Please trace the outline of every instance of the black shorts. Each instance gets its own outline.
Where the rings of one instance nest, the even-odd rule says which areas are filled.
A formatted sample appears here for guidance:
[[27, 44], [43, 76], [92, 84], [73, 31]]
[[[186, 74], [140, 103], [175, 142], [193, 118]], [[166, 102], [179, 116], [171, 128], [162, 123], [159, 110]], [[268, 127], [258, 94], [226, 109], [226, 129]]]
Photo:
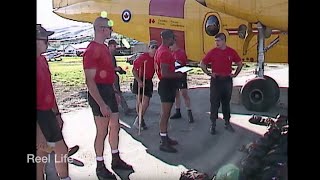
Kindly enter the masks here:
[[55, 115], [53, 111], [51, 110], [37, 110], [37, 121], [42, 132], [47, 142], [57, 142], [63, 139], [62, 133], [58, 123]]
[[[106, 105], [108, 105], [113, 113], [117, 113], [118, 111], [118, 105], [116, 99], [114, 90], [112, 85], [101, 84], [97, 84], [97, 87], [99, 91], [100, 95], [104, 101]], [[99, 106], [90, 94], [89, 92], [88, 94], [88, 101], [91, 108], [94, 116], [98, 116], [103, 117], [102, 113], [100, 112], [100, 108]]]
[[174, 103], [175, 101], [176, 92], [177, 88], [177, 79], [161, 79], [159, 83], [158, 90], [158, 91], [160, 98], [161, 102]]
[[[153, 89], [153, 84], [152, 80], [147, 80], [146, 78], [145, 83], [145, 91], [144, 96], [146, 96], [150, 98], [152, 97]], [[137, 95], [138, 93], [138, 83], [136, 79], [135, 78], [133, 84], [132, 88], [132, 92]], [[140, 95], [144, 94], [143, 93], [143, 88], [140, 88]]]
[[177, 88], [180, 89], [187, 89], [188, 88], [187, 83], [187, 74], [184, 74], [184, 77], [178, 79], [177, 82]]

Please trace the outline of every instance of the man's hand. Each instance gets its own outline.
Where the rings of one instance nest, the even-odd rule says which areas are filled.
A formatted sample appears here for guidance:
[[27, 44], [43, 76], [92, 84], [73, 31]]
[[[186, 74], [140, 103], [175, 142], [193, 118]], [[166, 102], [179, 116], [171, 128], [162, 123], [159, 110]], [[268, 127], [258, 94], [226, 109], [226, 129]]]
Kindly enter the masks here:
[[140, 79], [138, 82], [138, 87], [141, 88], [145, 85], [143, 83]]
[[211, 74], [210, 72], [210, 76], [213, 78], [216, 78], [216, 73], [212, 72]]
[[112, 112], [111, 111], [110, 107], [105, 104], [101, 106], [100, 107], [100, 111], [104, 117], [108, 117], [109, 118]]
[[64, 123], [61, 117], [61, 114], [57, 114], [59, 115], [56, 115], [56, 119], [61, 130], [63, 127], [63, 125]]
[[121, 99], [120, 94], [115, 94], [116, 100], [118, 105], [122, 104], [121, 103]]
[[234, 78], [238, 75], [232, 74], [230, 74], [231, 79], [232, 78]]
[[184, 74], [180, 72], [176, 72], [179, 78], [183, 78], [184, 76]]
[[115, 67], [115, 71], [118, 72], [120, 73], [118, 74], [126, 74], [126, 71], [121, 68], [122, 67], [119, 66]]

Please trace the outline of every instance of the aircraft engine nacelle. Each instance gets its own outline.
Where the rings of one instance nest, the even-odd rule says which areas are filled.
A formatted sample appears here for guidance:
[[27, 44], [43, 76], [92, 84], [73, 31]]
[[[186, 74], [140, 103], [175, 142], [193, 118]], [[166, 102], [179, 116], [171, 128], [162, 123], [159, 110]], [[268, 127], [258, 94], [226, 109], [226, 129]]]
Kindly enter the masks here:
[[243, 19], [251, 23], [261, 22], [264, 25], [273, 29], [278, 29], [287, 32], [288, 28], [288, 0], [202, 0], [198, 0], [200, 4], [205, 4], [209, 8], [216, 10], [229, 15]]

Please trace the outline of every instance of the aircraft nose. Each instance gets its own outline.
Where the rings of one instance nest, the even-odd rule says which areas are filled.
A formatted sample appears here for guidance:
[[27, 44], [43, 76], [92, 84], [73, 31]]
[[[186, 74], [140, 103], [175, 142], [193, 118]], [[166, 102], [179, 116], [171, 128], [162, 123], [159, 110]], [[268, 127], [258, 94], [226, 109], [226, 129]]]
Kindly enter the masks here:
[[110, 12], [111, 4], [108, 3], [112, 1], [110, 1], [92, 0], [53, 0], [53, 12], [58, 15], [64, 18], [71, 19], [76, 21], [87, 22], [93, 22], [96, 17], [100, 15], [102, 11]]

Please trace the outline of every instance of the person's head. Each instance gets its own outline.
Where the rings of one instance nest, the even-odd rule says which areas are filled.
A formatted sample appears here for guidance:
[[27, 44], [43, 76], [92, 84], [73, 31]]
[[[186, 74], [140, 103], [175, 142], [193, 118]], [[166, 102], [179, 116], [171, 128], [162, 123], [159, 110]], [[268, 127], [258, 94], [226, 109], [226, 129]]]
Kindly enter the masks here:
[[218, 33], [215, 37], [216, 47], [222, 49], [224, 49], [226, 46], [226, 35], [223, 33]]
[[48, 37], [52, 35], [55, 32], [51, 31], [48, 31], [44, 28], [40, 25], [42, 24], [38, 24], [36, 25], [37, 37], [37, 55], [39, 55], [45, 52], [46, 52], [46, 51], [48, 47]]
[[167, 30], [163, 30], [160, 35], [161, 35], [162, 41], [163, 44], [167, 46], [169, 46], [173, 45], [173, 44], [175, 40], [175, 36], [172, 30], [171, 30], [165, 29]]
[[116, 49], [116, 46], [119, 44], [113, 39], [112, 39], [108, 41], [108, 46], [111, 53], [114, 54]]
[[153, 57], [158, 47], [158, 42], [155, 40], [151, 40], [149, 43], [148, 47], [148, 51], [150, 56]]
[[111, 34], [113, 30], [112, 27], [111, 22], [108, 18], [99, 17], [97, 17], [93, 24], [95, 36], [95, 38], [97, 38], [102, 41], [111, 37]]
[[176, 39], [175, 39], [173, 44], [169, 47], [171, 51], [176, 51], [178, 48], [177, 44]]

